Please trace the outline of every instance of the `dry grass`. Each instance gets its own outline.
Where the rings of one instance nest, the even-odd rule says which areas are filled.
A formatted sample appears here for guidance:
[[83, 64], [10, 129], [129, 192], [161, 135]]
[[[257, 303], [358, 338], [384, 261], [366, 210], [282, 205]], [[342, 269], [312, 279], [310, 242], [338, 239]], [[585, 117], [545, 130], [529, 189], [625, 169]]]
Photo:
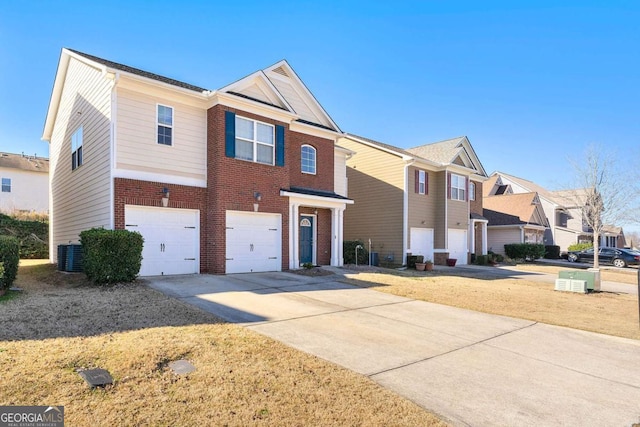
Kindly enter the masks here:
[[[87, 287], [81, 275], [66, 275], [53, 271], [52, 266], [26, 265], [20, 268], [17, 285], [25, 289], [23, 295], [0, 304], [0, 364], [3, 368], [0, 405], [64, 405], [67, 426], [108, 425], [279, 425], [286, 426], [333, 425], [445, 425], [441, 420], [414, 404], [380, 387], [367, 378], [286, 346], [268, 338], [235, 325], [223, 323], [210, 315], [139, 284], [101, 288]], [[89, 389], [77, 373], [81, 368], [104, 367], [114, 376], [115, 384], [103, 389]], [[198, 368], [188, 376], [177, 376], [167, 366], [168, 362], [184, 357]]]
[[[638, 268], [614, 269], [601, 269], [601, 280], [628, 284], [637, 285], [638, 275]], [[529, 271], [557, 275], [560, 271], [573, 270], [585, 270], [583, 269], [562, 267], [549, 265], [533, 264], [521, 264], [514, 268], [521, 271]]]
[[[400, 296], [489, 313], [519, 318], [634, 339], [640, 339], [640, 330], [638, 320], [638, 296], [607, 293], [581, 294], [554, 291], [554, 285], [522, 279], [510, 279], [485, 277], [481, 279], [472, 276], [479, 274], [474, 271], [458, 269], [452, 269], [438, 272], [420, 273], [413, 272], [401, 273], [396, 272], [347, 274], [347, 282], [356, 285]], [[462, 274], [465, 276], [454, 276], [450, 274]]]

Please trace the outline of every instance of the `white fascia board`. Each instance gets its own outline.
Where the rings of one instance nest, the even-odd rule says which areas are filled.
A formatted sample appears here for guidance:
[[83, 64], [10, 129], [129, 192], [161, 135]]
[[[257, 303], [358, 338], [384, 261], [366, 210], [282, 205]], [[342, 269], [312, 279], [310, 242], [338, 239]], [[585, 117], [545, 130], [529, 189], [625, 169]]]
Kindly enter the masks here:
[[55, 78], [44, 127], [41, 139], [44, 141], [50, 142], [51, 137], [60, 102], [70, 58], [70, 53], [67, 49], [63, 49], [59, 61]]
[[183, 177], [179, 176], [148, 172], [138, 171], [126, 169], [113, 169], [112, 176], [114, 178], [121, 178], [155, 182], [164, 182], [170, 184], [189, 186], [195, 187], [206, 188], [207, 184], [206, 179], [200, 179]]
[[120, 70], [114, 69], [107, 69], [106, 72], [111, 72], [119, 74], [119, 76], [142, 82], [156, 87], [185, 95], [201, 100], [207, 100], [211, 95], [210, 91], [197, 92], [189, 89], [177, 86], [146, 77]]
[[289, 197], [290, 202], [298, 202], [301, 204], [308, 206], [315, 206], [323, 208], [338, 208], [345, 207], [345, 205], [354, 203], [354, 201], [350, 199], [337, 199], [328, 197], [304, 194], [294, 192], [290, 192], [285, 190], [280, 190], [280, 196]]
[[292, 107], [277, 89], [263, 71], [257, 71], [241, 79], [218, 90], [218, 92], [224, 93], [232, 91], [240, 93], [244, 89], [259, 81], [265, 84], [269, 89], [273, 98], [272, 103], [276, 104], [275, 100], [279, 101], [288, 110], [293, 113], [295, 113], [295, 111]]
[[385, 147], [367, 141], [359, 138], [350, 134], [344, 134], [343, 137], [351, 140], [358, 143], [362, 144], [399, 157], [404, 161], [412, 161], [416, 160], [416, 157], [407, 155]]
[[[316, 114], [324, 117], [332, 127], [336, 129], [337, 132], [342, 132], [338, 126], [322, 106], [293, 69], [286, 60], [282, 60], [277, 63], [265, 69], [265, 71], [271, 71], [280, 67], [284, 67], [292, 80], [295, 82], [297, 87], [294, 86], [294, 89], [302, 92], [304, 96], [303, 98], [307, 104]], [[280, 78], [280, 76], [276, 73], [272, 73], [274, 78]], [[287, 78], [281, 75], [282, 79], [286, 79]]]
[[289, 123], [299, 117], [296, 114], [265, 104], [255, 101], [220, 92], [213, 92], [210, 96], [210, 103], [207, 108], [210, 108], [219, 104], [233, 108], [278, 120], [282, 122]]
[[354, 151], [340, 146], [338, 145], [334, 145], [334, 151], [337, 151], [345, 154], [349, 156], [352, 156], [356, 154], [357, 152]]

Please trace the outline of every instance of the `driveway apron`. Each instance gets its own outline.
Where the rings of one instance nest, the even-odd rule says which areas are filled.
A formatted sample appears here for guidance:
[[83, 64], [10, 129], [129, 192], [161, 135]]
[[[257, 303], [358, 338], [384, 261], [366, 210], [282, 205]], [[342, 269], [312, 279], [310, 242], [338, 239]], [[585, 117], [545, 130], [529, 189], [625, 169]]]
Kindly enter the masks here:
[[419, 301], [344, 284], [340, 275], [310, 277], [288, 273], [253, 273], [222, 276], [202, 275], [153, 277], [145, 279], [152, 288], [196, 306], [230, 322], [237, 323], [299, 349], [367, 376], [381, 385], [440, 415], [454, 425], [469, 426], [546, 426], [569, 425], [594, 426], [629, 426], [640, 422], [640, 342]]

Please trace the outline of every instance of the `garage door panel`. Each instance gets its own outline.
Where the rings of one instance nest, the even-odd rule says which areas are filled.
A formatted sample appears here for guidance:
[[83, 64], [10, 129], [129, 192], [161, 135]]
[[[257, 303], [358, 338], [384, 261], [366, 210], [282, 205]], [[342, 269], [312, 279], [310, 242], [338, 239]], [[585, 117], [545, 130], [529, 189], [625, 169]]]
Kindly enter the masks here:
[[282, 234], [281, 229], [281, 215], [277, 214], [231, 211], [226, 212], [226, 273], [256, 272], [263, 271], [280, 271], [282, 266], [281, 255]]
[[413, 255], [423, 255], [425, 260], [427, 259], [434, 260], [434, 230], [430, 228], [420, 228], [412, 227], [410, 230], [410, 247]]
[[140, 276], [183, 274], [199, 273], [199, 211], [195, 210], [147, 207], [127, 205], [125, 209], [125, 223], [128, 230], [140, 232], [144, 238], [143, 257]]
[[452, 229], [448, 229], [448, 241], [449, 257], [457, 259], [457, 264], [467, 264], [468, 243], [467, 234], [467, 230]]

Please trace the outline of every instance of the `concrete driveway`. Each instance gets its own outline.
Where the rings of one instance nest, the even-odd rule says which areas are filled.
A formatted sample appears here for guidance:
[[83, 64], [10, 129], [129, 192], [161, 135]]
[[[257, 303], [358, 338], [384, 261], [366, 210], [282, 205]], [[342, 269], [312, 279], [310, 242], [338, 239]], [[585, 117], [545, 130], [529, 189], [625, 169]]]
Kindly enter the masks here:
[[254, 273], [223, 276], [201, 275], [146, 278], [151, 287], [208, 311], [220, 317], [367, 376], [381, 385], [444, 417], [456, 426], [629, 426], [640, 422], [640, 341], [618, 338], [423, 302], [347, 285], [340, 282], [340, 275], [311, 278], [290, 273]]

